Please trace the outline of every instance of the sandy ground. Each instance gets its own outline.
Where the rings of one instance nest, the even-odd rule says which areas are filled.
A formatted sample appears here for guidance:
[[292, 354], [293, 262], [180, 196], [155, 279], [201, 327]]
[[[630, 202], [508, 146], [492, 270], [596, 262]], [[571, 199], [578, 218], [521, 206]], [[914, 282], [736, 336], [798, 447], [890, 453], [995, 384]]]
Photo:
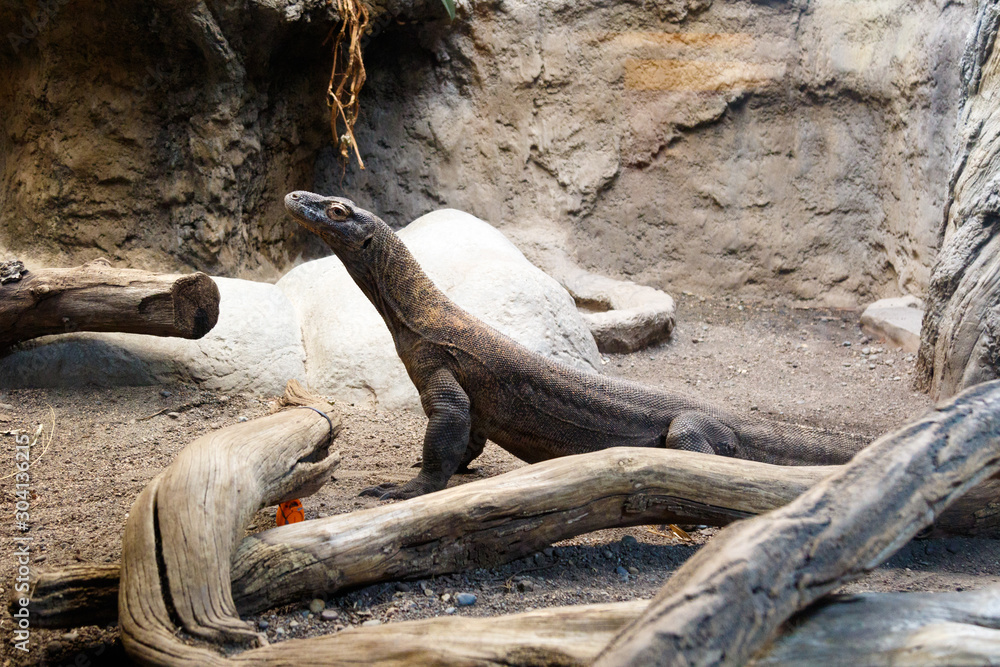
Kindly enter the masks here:
[[[679, 300], [678, 325], [672, 341], [639, 353], [605, 356], [604, 372], [721, 403], [741, 411], [876, 436], [926, 412], [931, 402], [912, 388], [914, 358], [866, 339], [857, 327], [858, 312], [796, 309], [777, 305], [683, 295]], [[0, 433], [45, 425], [43, 440], [53, 435], [31, 469], [30, 532], [34, 539], [32, 569], [80, 562], [117, 563], [124, 520], [137, 494], [187, 443], [210, 430], [269, 413], [273, 397], [223, 396], [182, 386], [11, 391], [0, 394]], [[360, 623], [391, 622], [447, 614], [487, 616], [549, 606], [651, 597], [666, 578], [717, 531], [713, 529], [694, 530], [691, 543], [670, 536], [655, 526], [587, 534], [506, 566], [411, 582], [375, 585], [327, 600], [326, 619], [308, 611], [309, 600], [249, 618], [273, 641], [336, 631]], [[335, 481], [304, 502], [308, 519], [372, 507], [379, 501], [356, 496], [362, 488], [384, 481], [404, 481], [413, 475], [425, 421], [422, 415], [382, 411], [341, 404], [345, 427], [337, 445], [344, 457]], [[914, 541], [867, 576], [844, 587], [843, 591], [971, 590], [1000, 582], [1000, 540], [951, 538]], [[124, 663], [115, 627], [90, 627], [58, 631], [32, 630], [28, 655], [11, 650], [11, 617], [4, 611], [0, 626], [4, 655], [2, 664], [91, 665]], [[453, 485], [506, 472], [524, 464], [489, 444], [473, 475], [456, 476]], [[0, 482], [0, 541], [11, 545], [15, 497], [12, 477]], [[9, 545], [0, 559], [0, 596], [5, 608], [13, 590], [13, 550]], [[14, 437], [2, 435], [4, 472], [14, 467]], [[273, 507], [258, 513], [249, 530], [262, 530], [274, 526]], [[458, 593], [473, 593], [476, 603], [461, 607], [455, 602]]]

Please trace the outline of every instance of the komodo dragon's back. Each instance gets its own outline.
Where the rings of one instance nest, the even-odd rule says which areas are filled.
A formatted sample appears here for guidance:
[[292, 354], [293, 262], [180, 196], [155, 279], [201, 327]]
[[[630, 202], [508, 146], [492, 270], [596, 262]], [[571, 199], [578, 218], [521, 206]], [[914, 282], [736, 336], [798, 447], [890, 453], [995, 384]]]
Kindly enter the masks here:
[[428, 420], [420, 474], [403, 486], [384, 484], [365, 491], [384, 498], [408, 498], [443, 488], [455, 472], [466, 468], [490, 439], [524, 461], [531, 462], [618, 446], [657, 446], [705, 452], [784, 465], [826, 465], [846, 462], [867, 443], [859, 436], [762, 419], [749, 419], [705, 402], [615, 378], [584, 372], [537, 354], [458, 307], [426, 276], [406, 247], [382, 220], [345, 199], [298, 191], [285, 196], [285, 206], [298, 222], [323, 238], [343, 262], [350, 275], [381, 314], [394, 339], [396, 349], [420, 395]]

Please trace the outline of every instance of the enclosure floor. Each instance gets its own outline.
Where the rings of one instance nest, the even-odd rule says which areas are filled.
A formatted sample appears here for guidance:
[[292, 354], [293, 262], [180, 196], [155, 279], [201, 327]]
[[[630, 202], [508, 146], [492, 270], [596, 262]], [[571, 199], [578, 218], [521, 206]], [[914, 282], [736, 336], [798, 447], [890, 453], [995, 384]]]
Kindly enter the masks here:
[[[682, 295], [678, 301], [678, 326], [671, 341], [638, 354], [605, 355], [605, 372], [724, 404], [736, 410], [876, 436], [928, 410], [932, 403], [912, 388], [914, 359], [903, 353], [862, 354], [884, 346], [862, 338], [854, 311], [802, 310], [769, 304]], [[54, 438], [32, 470], [31, 530], [35, 568], [83, 562], [118, 562], [124, 521], [135, 497], [148, 481], [170, 463], [184, 445], [209, 430], [269, 413], [275, 399], [237, 395], [226, 397], [181, 386], [101, 389], [9, 391], [0, 400], [14, 409], [0, 409], [0, 431], [55, 424]], [[441, 615], [456, 602], [442, 599], [445, 594], [475, 593], [477, 602], [453, 611], [461, 615], [488, 616], [549, 606], [648, 598], [716, 529], [692, 529], [692, 542], [682, 542], [658, 526], [598, 532], [561, 543], [557, 547], [502, 567], [399, 584], [371, 586], [327, 601], [338, 617], [329, 622], [308, 614], [307, 601], [250, 618], [274, 641], [326, 633], [359, 623], [399, 621]], [[419, 415], [341, 404], [345, 428], [337, 445], [344, 458], [335, 480], [304, 503], [307, 519], [372, 507], [379, 501], [356, 496], [363, 487], [386, 481], [404, 481], [414, 474], [425, 420]], [[843, 591], [945, 591], [974, 589], [1000, 582], [1000, 540], [950, 538], [913, 541], [887, 563]], [[92, 665], [119, 664], [122, 659], [116, 628], [87, 627], [71, 631], [33, 631], [28, 656], [10, 650], [10, 618], [7, 614], [0, 631], [6, 664], [78, 664], [81, 652]], [[452, 485], [492, 476], [524, 464], [489, 444], [473, 475], [455, 476]], [[11, 477], [2, 485], [0, 540], [10, 545], [14, 499]], [[0, 559], [3, 607], [13, 593], [12, 549]], [[254, 532], [274, 526], [274, 509], [259, 512], [249, 530]], [[8, 438], [7, 461], [13, 461], [13, 437]]]

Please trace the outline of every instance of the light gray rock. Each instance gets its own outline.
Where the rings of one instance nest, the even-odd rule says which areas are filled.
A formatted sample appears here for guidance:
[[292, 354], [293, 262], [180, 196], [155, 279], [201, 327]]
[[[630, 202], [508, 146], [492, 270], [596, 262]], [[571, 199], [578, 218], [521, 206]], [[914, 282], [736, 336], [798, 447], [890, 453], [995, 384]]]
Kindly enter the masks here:
[[883, 339], [888, 343], [900, 348], [907, 352], [915, 353], [919, 350], [921, 324], [924, 314], [922, 301], [913, 295], [899, 298], [882, 299], [873, 303], [866, 308], [861, 317], [861, 328], [870, 337]]
[[[426, 214], [398, 233], [432, 280], [460, 306], [536, 352], [591, 372], [600, 364], [598, 349], [571, 296], [552, 278], [526, 260], [517, 248], [490, 224], [457, 210], [442, 210]], [[383, 407], [420, 409], [418, 395], [399, 360], [390, 335], [378, 313], [358, 289], [336, 256], [301, 264], [276, 283], [294, 305], [301, 322], [307, 358], [306, 377], [310, 388], [350, 402], [376, 402]]]
[[261, 394], [281, 394], [289, 378], [305, 379], [304, 352], [297, 315], [291, 304], [281, 291], [271, 284], [215, 277], [221, 294], [219, 322], [208, 334], [198, 340], [115, 333], [80, 333], [46, 337], [0, 360], [0, 386], [13, 388], [30, 387], [145, 385], [175, 381], [190, 382], [210, 390], [250, 392]]

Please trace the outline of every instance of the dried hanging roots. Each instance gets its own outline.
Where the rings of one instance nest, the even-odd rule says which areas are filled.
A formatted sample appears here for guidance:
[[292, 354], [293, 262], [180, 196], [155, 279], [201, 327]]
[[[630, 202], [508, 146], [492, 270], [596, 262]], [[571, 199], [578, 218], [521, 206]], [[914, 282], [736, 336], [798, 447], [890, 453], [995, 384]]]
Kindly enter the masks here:
[[[369, 11], [360, 0], [333, 0], [343, 20], [333, 43], [333, 64], [327, 94], [327, 101], [331, 111], [331, 129], [337, 142], [342, 160], [348, 161], [352, 148], [360, 168], [365, 169], [355, 138], [354, 127], [360, 110], [359, 93], [366, 79], [366, 73], [362, 57], [361, 39], [369, 25]], [[344, 130], [342, 134], [337, 130], [340, 122], [344, 123]], [[327, 40], [334, 36], [335, 27], [328, 36]]]

